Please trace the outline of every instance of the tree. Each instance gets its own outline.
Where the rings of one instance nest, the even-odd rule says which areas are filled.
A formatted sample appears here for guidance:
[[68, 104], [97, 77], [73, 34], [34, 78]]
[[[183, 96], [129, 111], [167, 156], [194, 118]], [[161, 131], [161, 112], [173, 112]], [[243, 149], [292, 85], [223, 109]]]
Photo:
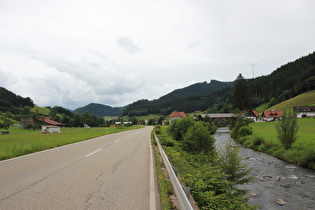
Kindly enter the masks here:
[[235, 109], [245, 110], [249, 108], [250, 108], [250, 99], [248, 91], [248, 86], [247, 82], [242, 75], [240, 73], [234, 82], [234, 86], [232, 99], [233, 105]]
[[184, 135], [186, 134], [188, 130], [195, 122], [192, 118], [188, 117], [187, 118], [183, 118], [179, 120], [173, 120], [171, 124], [168, 128], [168, 130], [173, 138], [178, 141], [183, 140]]
[[297, 140], [298, 136], [298, 127], [295, 114], [289, 114], [286, 112], [285, 112], [281, 120], [276, 124], [277, 136], [284, 149], [287, 150], [291, 148], [293, 143]]
[[29, 115], [30, 113], [31, 107], [29, 106], [25, 106], [20, 109], [20, 114], [23, 115]]
[[234, 147], [231, 140], [225, 145], [225, 147], [220, 149], [218, 155], [218, 163], [221, 167], [223, 171], [227, 176], [227, 179], [232, 182], [236, 184], [242, 184], [247, 183], [253, 179], [253, 177], [248, 176], [251, 170], [247, 170], [246, 168], [246, 164], [242, 163], [242, 157], [239, 156], [239, 147]]
[[184, 136], [183, 141], [183, 149], [188, 152], [195, 154], [198, 154], [202, 152], [207, 155], [213, 155], [215, 152], [215, 148], [214, 144], [215, 140], [210, 134], [210, 131], [204, 126], [202, 122], [198, 121], [200, 122], [196, 122], [191, 126], [190, 126], [187, 132]]

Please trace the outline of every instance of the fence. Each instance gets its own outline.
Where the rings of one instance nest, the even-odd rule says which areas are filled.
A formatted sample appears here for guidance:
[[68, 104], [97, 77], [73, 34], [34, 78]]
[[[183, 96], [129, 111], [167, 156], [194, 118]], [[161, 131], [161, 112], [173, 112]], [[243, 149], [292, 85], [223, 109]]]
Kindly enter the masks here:
[[[189, 188], [184, 190], [179, 181], [172, 167], [168, 158], [163, 149], [157, 136], [155, 135], [156, 142], [161, 155], [165, 166], [168, 173], [174, 190], [178, 200], [180, 209], [183, 210], [193, 210], [192, 206], [188, 198], [189, 194]], [[185, 192], [186, 190], [186, 194]]]

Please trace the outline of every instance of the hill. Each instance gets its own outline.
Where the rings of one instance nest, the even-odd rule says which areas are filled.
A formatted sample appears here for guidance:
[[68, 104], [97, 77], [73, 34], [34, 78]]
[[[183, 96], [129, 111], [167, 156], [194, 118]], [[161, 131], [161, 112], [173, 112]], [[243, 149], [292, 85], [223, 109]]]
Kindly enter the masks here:
[[123, 108], [121, 107], [113, 107], [101, 104], [93, 103], [91, 103], [87, 105], [86, 106], [75, 109], [74, 112], [75, 113], [83, 114], [86, 110], [87, 111], [91, 114], [95, 114], [95, 115], [100, 117], [105, 116], [117, 116], [121, 114]]
[[27, 106], [34, 107], [34, 104], [32, 100], [28, 97], [25, 98], [15, 94], [12, 92], [2, 87], [0, 87], [0, 111], [4, 112], [8, 111], [12, 113], [17, 113], [19, 108], [22, 107]]
[[281, 66], [275, 70], [269, 75], [263, 76], [253, 79], [249, 80], [249, 87], [250, 93], [253, 99], [253, 107], [256, 107], [264, 103], [268, 103], [269, 101], [273, 101], [273, 105], [281, 102], [291, 98], [307, 91], [315, 89], [315, 52]]
[[267, 109], [274, 110], [284, 110], [282, 111], [289, 110], [293, 110], [291, 109], [295, 106], [311, 106], [315, 105], [315, 90], [307, 92], [306, 92], [297, 96], [282, 102]]
[[153, 114], [167, 115], [175, 110], [187, 112], [193, 112], [197, 110], [206, 110], [210, 106], [216, 103], [220, 103], [222, 100], [227, 98], [230, 91], [233, 86], [233, 82], [222, 82], [214, 80], [211, 80], [210, 83], [205, 82], [201, 83], [197, 83], [184, 88], [175, 90], [168, 94], [159, 98], [159, 99], [150, 101], [145, 99], [139, 100], [133, 103], [128, 105], [124, 110], [122, 114], [124, 116], [128, 115], [129, 117]]
[[34, 113], [38, 113], [39, 114], [48, 116], [51, 110], [48, 108], [40, 107], [35, 105], [30, 111]]
[[[233, 82], [222, 82], [213, 80], [209, 83], [197, 83], [184, 88], [175, 90], [172, 92], [155, 100], [150, 101], [145, 99], [139, 100], [127, 106], [122, 115], [135, 116], [154, 114], [169, 115], [173, 110], [188, 112], [192, 112], [196, 110], [206, 110], [209, 112], [233, 112], [233, 107], [231, 104], [232, 98]], [[269, 106], [275, 105], [300, 94], [315, 89], [315, 51], [294, 61], [281, 66], [268, 75], [246, 80], [251, 101], [249, 102], [251, 107], [257, 107], [263, 104], [267, 104]]]
[[184, 88], [178, 89], [177, 89], [166, 95], [159, 98], [159, 100], [175, 100], [189, 97], [200, 96], [204, 96], [208, 95], [213, 92], [232, 87], [233, 86], [233, 82], [223, 82], [215, 80], [211, 80], [210, 83], [204, 82], [200, 83], [196, 83]]

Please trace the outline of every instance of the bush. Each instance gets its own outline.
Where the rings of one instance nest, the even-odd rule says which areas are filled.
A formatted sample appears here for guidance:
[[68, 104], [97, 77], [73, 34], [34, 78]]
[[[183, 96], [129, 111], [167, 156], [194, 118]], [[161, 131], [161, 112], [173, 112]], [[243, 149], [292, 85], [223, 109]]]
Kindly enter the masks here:
[[243, 144], [246, 140], [248, 138], [244, 137], [240, 137], [237, 139], [237, 143], [238, 142], [241, 144]]
[[253, 140], [253, 146], [258, 146], [262, 144], [263, 144], [264, 140], [263, 137], [259, 137], [255, 136]]
[[168, 128], [168, 130], [171, 135], [175, 140], [179, 141], [183, 140], [184, 135], [186, 134], [190, 126], [194, 125], [195, 121], [191, 118], [187, 117], [180, 120], [173, 120], [171, 125]]
[[214, 154], [215, 148], [214, 144], [215, 140], [210, 134], [210, 133], [206, 127], [205, 128], [202, 122], [196, 122], [195, 124], [188, 129], [188, 131], [184, 137], [183, 142], [183, 150], [184, 150], [191, 153], [199, 153], [203, 151], [206, 155]]
[[306, 154], [304, 159], [303, 157], [303, 159], [300, 163], [301, 166], [311, 168], [313, 168], [314, 170], [315, 166], [314, 168], [315, 164], [315, 150], [313, 149], [314, 150], [309, 150]]
[[252, 128], [248, 126], [242, 126], [238, 131], [237, 137], [242, 137], [247, 136], [252, 134]]
[[241, 127], [246, 126], [249, 122], [242, 118], [238, 118], [235, 124], [232, 129], [231, 136], [232, 139], [236, 140], [239, 136], [238, 137], [238, 132]]
[[161, 134], [161, 127], [162, 126], [159, 125], [155, 126], [155, 133], [158, 134], [156, 135]]

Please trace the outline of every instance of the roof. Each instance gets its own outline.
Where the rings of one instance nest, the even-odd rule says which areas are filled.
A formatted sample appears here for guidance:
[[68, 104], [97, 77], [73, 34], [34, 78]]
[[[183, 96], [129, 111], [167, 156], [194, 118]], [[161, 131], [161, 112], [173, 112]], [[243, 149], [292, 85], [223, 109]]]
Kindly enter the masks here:
[[207, 116], [211, 118], [227, 118], [236, 117], [236, 115], [232, 113], [218, 113], [214, 114], [201, 114], [201, 117], [204, 118]]
[[297, 106], [293, 108], [295, 112], [315, 112], [315, 106]]
[[44, 120], [44, 122], [50, 125], [62, 125], [62, 123], [57, 122], [50, 119], [50, 117], [46, 117]]
[[252, 114], [257, 117], [259, 116], [258, 112], [255, 110], [250, 109], [245, 112], [243, 113], [248, 116], [248, 115]]
[[278, 117], [283, 116], [283, 112], [279, 110], [266, 110], [262, 113], [262, 117], [273, 117], [277, 118]]
[[259, 115], [257, 111], [255, 110], [253, 110], [251, 111], [255, 114], [254, 115], [258, 117]]
[[183, 112], [172, 112], [169, 117], [169, 119], [173, 118], [174, 117], [179, 117], [186, 118], [186, 114]]

